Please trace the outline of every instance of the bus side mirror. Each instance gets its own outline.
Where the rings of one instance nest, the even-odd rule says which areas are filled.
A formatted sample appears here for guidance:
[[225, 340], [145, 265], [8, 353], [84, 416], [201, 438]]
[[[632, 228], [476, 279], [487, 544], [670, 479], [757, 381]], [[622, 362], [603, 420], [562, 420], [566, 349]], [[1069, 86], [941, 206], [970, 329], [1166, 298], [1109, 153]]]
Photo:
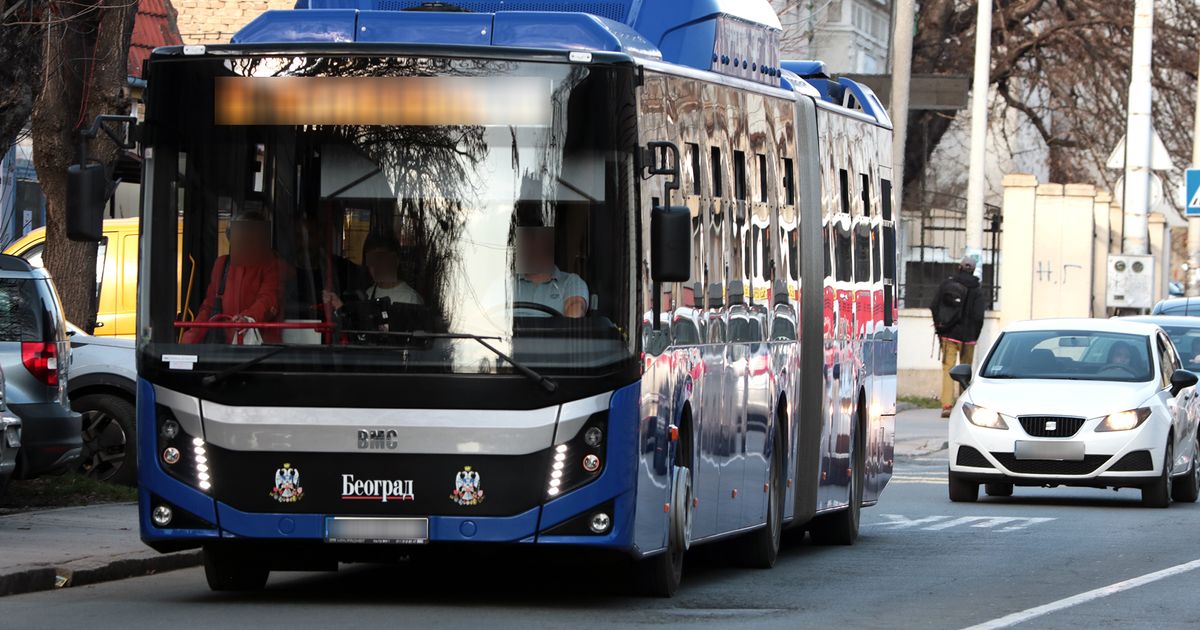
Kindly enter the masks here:
[[950, 378], [961, 385], [965, 389], [969, 387], [972, 379], [972, 367], [968, 364], [958, 364], [951, 369], [949, 373]]
[[654, 281], [660, 283], [687, 282], [690, 278], [691, 269], [692, 219], [690, 211], [687, 207], [677, 206], [655, 207], [651, 217], [651, 274]]
[[101, 240], [103, 235], [103, 210], [108, 198], [110, 184], [106, 168], [100, 164], [76, 164], [68, 166], [67, 181], [66, 233], [70, 240], [97, 242]]

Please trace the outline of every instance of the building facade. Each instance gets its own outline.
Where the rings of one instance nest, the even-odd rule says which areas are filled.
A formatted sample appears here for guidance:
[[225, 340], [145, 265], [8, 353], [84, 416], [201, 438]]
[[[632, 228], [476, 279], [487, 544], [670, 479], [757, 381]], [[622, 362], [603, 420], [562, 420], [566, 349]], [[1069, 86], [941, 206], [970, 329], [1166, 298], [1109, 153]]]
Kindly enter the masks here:
[[782, 51], [785, 58], [800, 59], [815, 59], [824, 61], [831, 72], [842, 74], [887, 74], [893, 0], [770, 0], [783, 23]]

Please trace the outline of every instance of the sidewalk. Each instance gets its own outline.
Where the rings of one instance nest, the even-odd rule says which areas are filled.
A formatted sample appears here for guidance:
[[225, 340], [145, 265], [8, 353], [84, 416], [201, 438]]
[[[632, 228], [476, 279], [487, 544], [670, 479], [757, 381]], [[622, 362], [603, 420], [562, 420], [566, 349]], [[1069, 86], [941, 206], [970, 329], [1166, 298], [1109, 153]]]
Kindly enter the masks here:
[[939, 409], [912, 409], [899, 412], [896, 417], [895, 440], [895, 448], [896, 456], [909, 458], [927, 456], [947, 449], [948, 431], [947, 419], [941, 418]]
[[46, 510], [0, 516], [0, 596], [81, 585], [142, 575], [197, 565], [201, 560], [198, 551], [161, 554], [144, 545], [139, 539], [137, 504], [124, 503]]

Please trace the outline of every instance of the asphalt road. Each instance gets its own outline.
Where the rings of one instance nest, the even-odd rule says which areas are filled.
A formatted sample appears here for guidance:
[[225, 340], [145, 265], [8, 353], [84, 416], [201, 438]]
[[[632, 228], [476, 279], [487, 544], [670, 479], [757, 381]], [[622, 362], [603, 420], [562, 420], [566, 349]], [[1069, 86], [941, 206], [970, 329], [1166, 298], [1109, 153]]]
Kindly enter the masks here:
[[[448, 559], [385, 567], [347, 567], [335, 574], [274, 574], [264, 593], [232, 596], [209, 593], [199, 568], [105, 584], [0, 599], [0, 628], [315, 628], [438, 627], [501, 628], [665, 625], [762, 628], [967, 628], [1013, 615], [1018, 628], [1200, 628], [1200, 562], [1178, 567], [1200, 558], [1200, 504], [1174, 504], [1167, 510], [1141, 509], [1137, 490], [1018, 489], [1012, 499], [982, 499], [978, 504], [951, 504], [946, 497], [944, 452], [898, 464], [898, 475], [878, 506], [865, 511], [860, 543], [848, 548], [823, 548], [792, 536], [773, 571], [738, 568], [733, 543], [698, 549], [688, 557], [683, 589], [673, 600], [645, 599], [627, 596], [625, 573], [592, 560], [558, 556], [540, 558], [467, 552]], [[1126, 581], [1174, 567], [1164, 578], [1143, 584]], [[1037, 617], [1026, 611], [1048, 605], [1052, 610]], [[1115, 584], [1115, 594], [1092, 591]]]

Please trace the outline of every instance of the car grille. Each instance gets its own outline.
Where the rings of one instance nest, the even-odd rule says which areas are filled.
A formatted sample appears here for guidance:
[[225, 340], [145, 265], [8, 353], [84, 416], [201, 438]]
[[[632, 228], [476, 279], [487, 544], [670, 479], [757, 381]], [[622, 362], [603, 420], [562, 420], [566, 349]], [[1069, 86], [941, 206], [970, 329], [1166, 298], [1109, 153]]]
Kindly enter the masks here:
[[[1023, 428], [1029, 436], [1052, 438], [1067, 438], [1076, 434], [1085, 422], [1083, 418], [1051, 416], [1021, 416], [1019, 420]], [[1047, 424], [1052, 422], [1057, 426], [1052, 430], [1047, 430]]]
[[1109, 468], [1108, 471], [1149, 471], [1153, 470], [1153, 464], [1150, 452], [1145, 450], [1131, 452], [1127, 454]]
[[956, 460], [956, 465], [984, 468], [994, 468], [990, 462], [977, 450], [969, 446], [960, 446], [957, 453]]
[[1028, 474], [1063, 475], [1086, 475], [1092, 473], [1108, 460], [1111, 456], [1101, 455], [1088, 455], [1081, 461], [1033, 460], [1017, 460], [1014, 453], [999, 453], [993, 452], [992, 456], [1005, 468], [1015, 473]]

